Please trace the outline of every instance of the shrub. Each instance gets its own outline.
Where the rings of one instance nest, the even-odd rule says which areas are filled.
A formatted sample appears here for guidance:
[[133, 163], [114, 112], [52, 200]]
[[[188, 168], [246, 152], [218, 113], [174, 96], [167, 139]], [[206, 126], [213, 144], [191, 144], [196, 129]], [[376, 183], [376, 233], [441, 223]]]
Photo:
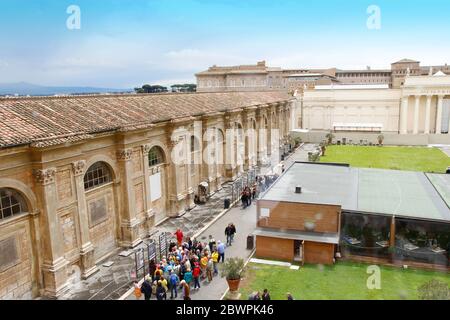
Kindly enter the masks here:
[[244, 260], [241, 258], [230, 258], [225, 260], [225, 261], [221, 266], [221, 276], [226, 278], [228, 280], [239, 280], [243, 276], [244, 270]]

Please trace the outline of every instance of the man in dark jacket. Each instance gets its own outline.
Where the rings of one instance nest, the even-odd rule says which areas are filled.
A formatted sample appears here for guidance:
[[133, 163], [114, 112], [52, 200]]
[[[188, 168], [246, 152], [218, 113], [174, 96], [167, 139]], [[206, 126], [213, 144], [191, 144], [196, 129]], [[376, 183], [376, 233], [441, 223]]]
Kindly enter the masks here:
[[225, 233], [227, 241], [227, 245], [230, 246], [231, 246], [233, 231], [231, 224], [227, 224], [229, 225], [225, 228]]
[[149, 300], [151, 299], [152, 291], [151, 280], [150, 276], [147, 276], [141, 286], [141, 291], [144, 295], [145, 300]]

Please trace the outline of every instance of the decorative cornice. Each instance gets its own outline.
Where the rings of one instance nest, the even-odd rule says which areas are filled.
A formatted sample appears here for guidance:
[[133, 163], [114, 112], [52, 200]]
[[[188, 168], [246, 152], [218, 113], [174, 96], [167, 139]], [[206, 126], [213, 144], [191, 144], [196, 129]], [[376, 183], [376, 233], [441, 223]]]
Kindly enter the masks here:
[[131, 160], [133, 154], [133, 150], [130, 148], [126, 149], [124, 149], [117, 152], [117, 159], [120, 161], [127, 161]]
[[82, 175], [84, 174], [86, 167], [86, 162], [85, 160], [81, 160], [72, 163], [72, 168], [75, 176]]
[[33, 170], [33, 174], [37, 182], [43, 185], [54, 183], [55, 181], [56, 168], [48, 168], [46, 169], [35, 169]]

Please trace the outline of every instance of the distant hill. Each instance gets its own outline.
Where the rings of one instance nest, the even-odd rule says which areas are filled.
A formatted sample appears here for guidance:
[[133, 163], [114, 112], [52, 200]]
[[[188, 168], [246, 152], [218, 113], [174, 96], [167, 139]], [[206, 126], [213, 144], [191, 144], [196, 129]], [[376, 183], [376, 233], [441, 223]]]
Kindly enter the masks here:
[[108, 88], [86, 87], [59, 87], [43, 86], [22, 82], [18, 83], [0, 84], [0, 95], [17, 95], [24, 96], [28, 95], [33, 96], [61, 95], [70, 94], [83, 94], [106, 93], [121, 93], [134, 92], [134, 89], [118, 89]]

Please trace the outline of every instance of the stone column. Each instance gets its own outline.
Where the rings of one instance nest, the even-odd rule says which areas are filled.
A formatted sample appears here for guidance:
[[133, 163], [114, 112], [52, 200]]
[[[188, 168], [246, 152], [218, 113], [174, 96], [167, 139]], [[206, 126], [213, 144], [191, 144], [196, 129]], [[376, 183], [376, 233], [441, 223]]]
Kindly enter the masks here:
[[420, 99], [420, 95], [416, 95], [415, 98], [414, 118], [414, 120], [413, 134], [418, 134], [419, 132], [419, 115]]
[[43, 261], [42, 268], [44, 288], [44, 295], [52, 297], [58, 297], [66, 291], [67, 287], [67, 274], [66, 267], [68, 263], [64, 256], [64, 242], [60, 222], [57, 215], [57, 192], [55, 180], [56, 168], [49, 168], [45, 169], [32, 170], [36, 180], [36, 189], [41, 204], [42, 210], [40, 216], [40, 223], [42, 235], [41, 239], [43, 248], [42, 249]]
[[138, 234], [138, 230], [139, 222], [136, 215], [135, 193], [133, 179], [133, 168], [132, 161], [133, 150], [130, 148], [118, 150], [117, 156], [121, 173], [121, 188], [123, 204], [122, 203], [121, 222], [121, 227], [122, 233], [121, 245], [127, 247], [134, 247], [143, 241]]
[[94, 247], [90, 240], [89, 227], [89, 221], [88, 212], [85, 194], [84, 181], [86, 166], [86, 160], [81, 160], [72, 163], [72, 167], [75, 179], [75, 186], [77, 199], [78, 215], [81, 249], [80, 251], [81, 261], [80, 261], [82, 273], [82, 279], [86, 279], [99, 270], [95, 264], [94, 251]]
[[437, 106], [436, 123], [436, 134], [441, 134], [442, 128], [442, 116], [443, 100], [444, 96], [443, 95], [439, 95], [438, 98]]
[[155, 224], [155, 220], [154, 211], [152, 207], [151, 200], [150, 180], [149, 159], [149, 152], [152, 147], [148, 144], [141, 146], [142, 152], [143, 165], [144, 181], [144, 186], [145, 194], [144, 205], [146, 212], [146, 226], [147, 234], [150, 235], [150, 231]]
[[408, 132], [407, 128], [408, 124], [408, 102], [409, 96], [405, 96], [402, 100], [401, 119], [400, 133], [403, 134], [407, 134]]
[[430, 132], [430, 128], [431, 110], [431, 103], [432, 97], [431, 95], [427, 95], [426, 105], [425, 118], [425, 129], [424, 133], [427, 134], [431, 133]]

